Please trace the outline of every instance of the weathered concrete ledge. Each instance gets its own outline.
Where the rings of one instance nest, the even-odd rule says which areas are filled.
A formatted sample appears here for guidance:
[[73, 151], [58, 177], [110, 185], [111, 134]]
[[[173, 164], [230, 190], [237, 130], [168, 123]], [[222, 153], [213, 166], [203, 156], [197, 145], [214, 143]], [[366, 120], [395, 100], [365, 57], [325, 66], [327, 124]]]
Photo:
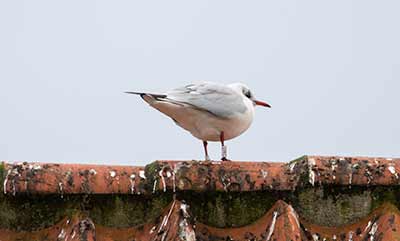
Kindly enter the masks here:
[[144, 167], [40, 163], [15, 163], [3, 162], [0, 166], [0, 180], [2, 184], [0, 198], [0, 240], [149, 240], [400, 240], [399, 212], [400, 188], [399, 181], [400, 159], [382, 158], [304, 156], [288, 163], [256, 162], [156, 161]]

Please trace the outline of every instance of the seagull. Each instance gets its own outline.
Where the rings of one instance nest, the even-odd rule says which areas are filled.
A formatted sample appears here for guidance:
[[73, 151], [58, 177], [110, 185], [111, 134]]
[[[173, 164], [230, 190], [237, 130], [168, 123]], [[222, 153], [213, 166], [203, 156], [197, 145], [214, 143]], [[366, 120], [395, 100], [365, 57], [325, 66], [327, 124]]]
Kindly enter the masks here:
[[179, 126], [188, 131], [195, 137], [202, 140], [205, 154], [205, 160], [209, 161], [210, 159], [207, 148], [208, 141], [221, 143], [221, 161], [229, 161], [227, 157], [227, 148], [224, 142], [240, 135], [248, 129], [253, 121], [255, 106], [272, 107], [264, 102], [257, 100], [248, 87], [242, 83], [234, 83], [226, 85], [207, 81], [193, 83], [182, 87], [173, 89], [162, 94], [158, 94], [145, 92], [125, 92], [125, 93], [138, 95], [151, 106], [169, 117]]

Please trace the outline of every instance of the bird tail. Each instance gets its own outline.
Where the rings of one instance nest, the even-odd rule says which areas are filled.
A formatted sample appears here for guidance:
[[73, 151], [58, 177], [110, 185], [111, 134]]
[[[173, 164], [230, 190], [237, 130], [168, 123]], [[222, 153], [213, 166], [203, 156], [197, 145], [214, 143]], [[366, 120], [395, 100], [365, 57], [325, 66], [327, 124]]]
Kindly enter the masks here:
[[150, 104], [150, 102], [157, 100], [160, 100], [167, 97], [167, 95], [163, 94], [157, 94], [142, 92], [134, 92], [128, 91], [124, 93], [138, 95], [140, 95], [141, 98]]

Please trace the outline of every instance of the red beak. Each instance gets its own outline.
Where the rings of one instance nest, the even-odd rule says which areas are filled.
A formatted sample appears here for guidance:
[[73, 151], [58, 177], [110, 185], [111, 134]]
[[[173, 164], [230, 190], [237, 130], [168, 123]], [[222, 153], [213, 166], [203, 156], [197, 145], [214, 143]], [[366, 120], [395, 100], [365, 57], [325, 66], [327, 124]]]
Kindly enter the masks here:
[[270, 108], [272, 107], [268, 104], [262, 101], [255, 100], [254, 102], [257, 106], [258, 105]]

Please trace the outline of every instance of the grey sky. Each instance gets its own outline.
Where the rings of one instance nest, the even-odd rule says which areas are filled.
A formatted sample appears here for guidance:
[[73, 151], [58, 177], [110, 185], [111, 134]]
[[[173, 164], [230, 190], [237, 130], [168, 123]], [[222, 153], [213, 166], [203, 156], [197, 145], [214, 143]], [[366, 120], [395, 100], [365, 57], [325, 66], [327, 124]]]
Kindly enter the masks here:
[[[400, 1], [345, 1], [81, 1], [0, 1], [0, 159], [55, 162], [77, 162], [111, 164], [143, 164], [156, 159], [203, 159], [202, 143], [175, 125], [170, 119], [150, 108], [139, 98], [121, 93], [126, 90], [165, 90], [196, 80], [220, 81], [226, 83], [242, 81], [251, 87], [258, 98], [271, 104], [273, 108], [269, 110], [258, 107], [254, 124], [245, 134], [227, 143], [229, 156], [233, 159], [286, 161], [305, 154], [385, 156], [400, 156], [400, 60]], [[220, 158], [219, 144], [213, 142], [210, 147], [211, 158]]]

